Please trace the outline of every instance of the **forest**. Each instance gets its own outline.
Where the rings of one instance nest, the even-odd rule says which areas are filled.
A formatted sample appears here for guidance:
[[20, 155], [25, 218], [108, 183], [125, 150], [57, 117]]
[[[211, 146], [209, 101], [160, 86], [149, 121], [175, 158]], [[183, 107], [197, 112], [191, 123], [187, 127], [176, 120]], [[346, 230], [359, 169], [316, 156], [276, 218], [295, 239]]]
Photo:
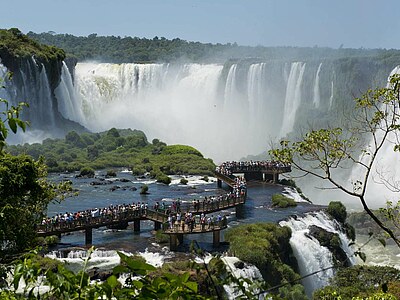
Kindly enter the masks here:
[[369, 57], [377, 56], [384, 61], [392, 61], [400, 57], [400, 50], [370, 49], [358, 49], [342, 48], [336, 49], [316, 46], [312, 47], [272, 47], [258, 46], [254, 47], [237, 45], [237, 43], [219, 44], [203, 43], [184, 40], [177, 38], [171, 40], [156, 36], [152, 39], [126, 36], [99, 36], [94, 33], [87, 36], [76, 36], [69, 34], [58, 34], [54, 32], [40, 33], [28, 32], [27, 36], [43, 44], [55, 46], [64, 50], [69, 57], [73, 57], [79, 61], [90, 60], [95, 60], [113, 63], [146, 63], [182, 61], [201, 62], [216, 62], [223, 63], [228, 60], [243, 59], [279, 59], [284, 56], [288, 58], [304, 60], [319, 58], [336, 59], [334, 58]]

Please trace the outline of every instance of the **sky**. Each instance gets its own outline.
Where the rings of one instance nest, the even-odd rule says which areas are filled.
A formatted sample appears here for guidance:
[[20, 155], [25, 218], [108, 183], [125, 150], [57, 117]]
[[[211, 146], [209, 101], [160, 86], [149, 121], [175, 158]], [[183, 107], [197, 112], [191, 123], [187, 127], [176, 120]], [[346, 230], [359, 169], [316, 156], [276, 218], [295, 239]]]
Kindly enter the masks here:
[[156, 36], [171, 39], [176, 38], [207, 43], [235, 43], [242, 45], [319, 47], [372, 48], [400, 49], [400, 0], [216, 0], [45, 0], [14, 0], [12, 1], [2, 1], [1, 8], [0, 28], [18, 27], [24, 33], [31, 31], [38, 33], [53, 31], [57, 33], [67, 33], [84, 37], [95, 32], [99, 35], [132, 36], [151, 38]]

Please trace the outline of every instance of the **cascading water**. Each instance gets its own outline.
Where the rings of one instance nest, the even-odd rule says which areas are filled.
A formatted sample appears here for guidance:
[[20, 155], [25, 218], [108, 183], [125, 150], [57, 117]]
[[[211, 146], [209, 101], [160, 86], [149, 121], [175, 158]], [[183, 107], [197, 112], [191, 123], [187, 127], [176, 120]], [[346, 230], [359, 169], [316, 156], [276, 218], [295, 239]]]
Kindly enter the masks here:
[[299, 62], [293, 62], [291, 68], [286, 91], [285, 104], [283, 116], [284, 120], [285, 120], [282, 126], [280, 136], [284, 137], [293, 130], [293, 127], [295, 123], [296, 113], [300, 105], [301, 101], [301, 86], [306, 64]]
[[[397, 166], [400, 166], [400, 157], [399, 153], [394, 151], [394, 145], [398, 142], [398, 138], [392, 131], [387, 137], [372, 166], [372, 170], [367, 188], [366, 199], [367, 203], [370, 207], [375, 209], [386, 206], [386, 201], [398, 201], [399, 197], [398, 187], [400, 182], [400, 175], [397, 171]], [[347, 182], [354, 182], [359, 181], [363, 183], [366, 170], [363, 166], [357, 165], [353, 168]], [[366, 146], [369, 152], [372, 153], [376, 150], [374, 138], [371, 134], [371, 138]], [[389, 87], [389, 78], [395, 74], [400, 74], [400, 66], [398, 66], [389, 73], [387, 87]], [[370, 163], [371, 155], [362, 155], [358, 158], [364, 163]], [[383, 131], [378, 130], [375, 135], [375, 136], [378, 141], [383, 139]], [[383, 124], [382, 128], [385, 128], [385, 124]], [[389, 111], [389, 119], [391, 113]]]
[[55, 94], [57, 99], [63, 100], [58, 102], [58, 110], [65, 118], [79, 123], [83, 123], [84, 119], [81, 108], [82, 104], [81, 105], [80, 98], [76, 94], [72, 77], [67, 66], [65, 62], [63, 62], [62, 70], [61, 75], [61, 80], [59, 86], [55, 90]]
[[313, 93], [313, 103], [317, 109], [320, 105], [320, 100], [321, 102], [320, 95], [320, 89], [319, 85], [320, 73], [322, 65], [322, 63], [320, 63], [316, 73], [314, 86]]
[[347, 256], [351, 265], [355, 264], [355, 259], [352, 251], [349, 246], [350, 241], [345, 234], [341, 231], [338, 223], [334, 221], [323, 212], [309, 213], [303, 217], [290, 218], [286, 221], [282, 221], [278, 224], [282, 226], [287, 226], [291, 228], [292, 232], [290, 243], [299, 265], [300, 273], [303, 276], [325, 269], [325, 270], [314, 275], [304, 278], [302, 282], [305, 287], [307, 294], [311, 295], [313, 291], [324, 286], [329, 284], [329, 280], [334, 274], [334, 270], [330, 267], [334, 266], [332, 253], [326, 247], [322, 247], [316, 239], [309, 235], [309, 226], [315, 225], [329, 232], [338, 234], [341, 242], [341, 246]]
[[[252, 154], [257, 154], [265, 151], [271, 143], [291, 132], [296, 128], [307, 125], [310, 118], [320, 124], [324, 122], [326, 116], [332, 120], [333, 112], [328, 109], [333, 100], [333, 78], [340, 75], [341, 70], [331, 62], [323, 64], [319, 61], [308, 62], [283, 60], [259, 62], [238, 61], [234, 63], [218, 64], [142, 64], [78, 63], [73, 76], [74, 82], [67, 66], [62, 64], [60, 84], [54, 91], [55, 98], [51, 95], [45, 70], [31, 58], [18, 72], [20, 80], [12, 87], [7, 84], [7, 92], [13, 104], [23, 100], [29, 100], [30, 108], [26, 115], [31, 122], [34, 129], [48, 128], [62, 116], [66, 119], [75, 121], [95, 132], [107, 130], [113, 127], [120, 128], [131, 128], [143, 130], [150, 139], [157, 138], [171, 144], [189, 144], [197, 148], [206, 156], [218, 161], [237, 159]], [[347, 87], [335, 86], [335, 90], [345, 91]]]

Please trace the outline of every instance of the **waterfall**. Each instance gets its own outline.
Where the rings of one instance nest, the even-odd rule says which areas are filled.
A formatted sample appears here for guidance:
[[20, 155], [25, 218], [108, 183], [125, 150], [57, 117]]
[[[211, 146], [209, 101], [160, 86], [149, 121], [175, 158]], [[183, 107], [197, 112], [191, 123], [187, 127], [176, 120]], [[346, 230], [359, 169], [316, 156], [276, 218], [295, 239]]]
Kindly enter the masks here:
[[266, 63], [260, 63], [258, 64], [252, 64], [249, 69], [248, 74], [248, 81], [247, 85], [248, 89], [249, 115], [250, 127], [251, 130], [256, 128], [260, 113], [261, 106], [264, 99], [263, 98], [265, 95], [263, 88], [266, 84], [263, 79], [264, 79], [264, 72], [266, 67]]
[[[325, 117], [331, 117], [334, 112], [328, 109], [328, 104], [333, 107], [333, 82], [330, 74], [335, 73], [335, 66], [332, 62], [323, 65], [318, 61], [316, 67], [307, 67], [305, 62], [289, 62], [284, 60], [257, 62], [240, 61], [233, 63], [222, 64], [170, 63], [143, 64], [77, 63], [73, 78], [64, 62], [62, 66], [60, 83], [52, 96], [44, 67], [32, 58], [26, 61], [20, 69], [14, 72], [13, 86], [7, 84], [6, 95], [12, 104], [22, 101], [29, 102], [30, 107], [24, 111], [23, 119], [31, 121], [32, 127], [28, 129], [50, 130], [54, 123], [61, 124], [60, 118], [76, 121], [95, 133], [113, 128], [131, 128], [143, 130], [149, 139], [158, 138], [169, 144], [189, 144], [197, 148], [206, 156], [218, 161], [237, 159], [252, 154], [257, 154], [266, 151], [270, 144], [292, 132], [295, 126], [306, 126], [309, 120], [317, 115], [313, 110], [318, 109], [319, 123], [323, 124]], [[340, 106], [341, 97], [336, 105]]]
[[316, 108], [318, 108], [320, 105], [320, 91], [319, 82], [320, 72], [322, 64], [323, 63], [320, 63], [318, 68], [317, 71], [315, 78], [313, 93], [313, 103]]
[[284, 122], [282, 126], [280, 136], [283, 137], [287, 134], [291, 132], [295, 123], [296, 113], [300, 105], [301, 101], [301, 86], [305, 69], [306, 64], [299, 62], [292, 63], [287, 85], [285, 101], [284, 112], [283, 114]]
[[[399, 153], [394, 151], [394, 145], [398, 143], [398, 138], [392, 131], [386, 138], [383, 146], [379, 152], [377, 157], [372, 167], [366, 195], [366, 200], [369, 206], [374, 209], [385, 207], [387, 201], [391, 201], [395, 204], [399, 198], [399, 194], [398, 189], [400, 181], [400, 174], [397, 170], [398, 166], [400, 166], [400, 157]], [[350, 182], [361, 181], [364, 185], [364, 177], [366, 170], [365, 168], [359, 165], [355, 165], [351, 171], [351, 173], [347, 181]], [[373, 135], [365, 146], [372, 154], [375, 150]], [[400, 66], [396, 66], [389, 74], [387, 83], [387, 87], [389, 87], [389, 78], [395, 74], [400, 74]], [[360, 155], [359, 160], [365, 163], [370, 163], [370, 155]], [[377, 141], [382, 140], [383, 136], [383, 132], [379, 130], [376, 133]], [[381, 126], [385, 129], [385, 123]], [[388, 184], [391, 187], [387, 187]]]
[[329, 103], [329, 109], [333, 108], [332, 107], [334, 95], [333, 97], [334, 86], [334, 83], [332, 79], [331, 84], [330, 94]]
[[313, 291], [329, 284], [329, 280], [334, 274], [334, 270], [329, 267], [333, 266], [333, 260], [332, 253], [326, 247], [322, 247], [316, 239], [308, 234], [310, 225], [315, 225], [326, 230], [326, 231], [338, 234], [340, 239], [342, 248], [347, 255], [351, 264], [355, 264], [355, 259], [352, 251], [349, 247], [350, 241], [344, 233], [339, 228], [339, 224], [321, 211], [316, 213], [308, 213], [303, 217], [291, 218], [286, 221], [282, 221], [278, 224], [282, 226], [287, 226], [291, 228], [292, 232], [290, 243], [299, 265], [301, 275], [304, 276], [320, 270], [328, 269], [324, 271], [303, 279], [302, 283], [305, 287], [307, 294], [311, 295]]
[[230, 68], [227, 76], [224, 95], [224, 108], [227, 112], [231, 112], [227, 110], [229, 109], [232, 110], [237, 103], [236, 99], [238, 93], [236, 85], [236, 74], [237, 64], [233, 64]]
[[67, 66], [65, 62], [63, 62], [61, 76], [61, 80], [59, 86], [55, 90], [55, 94], [58, 101], [58, 110], [65, 118], [79, 123], [83, 123], [84, 119], [81, 108], [82, 105], [80, 99], [77, 95], [74, 86], [73, 82], [72, 77]]

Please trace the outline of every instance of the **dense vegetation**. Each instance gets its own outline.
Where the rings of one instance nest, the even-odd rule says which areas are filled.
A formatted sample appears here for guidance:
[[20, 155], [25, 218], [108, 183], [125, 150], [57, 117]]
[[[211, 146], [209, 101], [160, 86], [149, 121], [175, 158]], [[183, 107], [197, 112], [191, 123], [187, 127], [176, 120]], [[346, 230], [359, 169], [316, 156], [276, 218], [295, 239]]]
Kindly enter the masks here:
[[65, 50], [67, 54], [76, 58], [81, 61], [86, 60], [98, 60], [117, 63], [142, 62], [167, 62], [181, 59], [195, 61], [208, 61], [208, 60], [225, 62], [229, 58], [247, 57], [275, 59], [279, 59], [284, 56], [288, 59], [294, 59], [303, 60], [317, 58], [328, 58], [378, 56], [383, 60], [388, 61], [393, 61], [399, 58], [400, 52], [396, 50], [342, 49], [320, 48], [316, 46], [312, 48], [286, 47], [265, 47], [259, 46], [255, 47], [239, 46], [235, 43], [231, 44], [215, 44], [185, 41], [178, 38], [170, 40], [163, 37], [154, 37], [153, 39], [134, 37], [106, 36], [99, 36], [95, 33], [88, 36], [76, 36], [69, 34], [58, 34], [51, 32], [37, 34], [29, 31], [28, 36], [42, 43], [59, 47]]
[[298, 269], [297, 262], [293, 255], [289, 242], [291, 235], [291, 231], [289, 227], [281, 227], [278, 225], [270, 223], [256, 223], [235, 227], [228, 230], [225, 235], [225, 239], [230, 243], [230, 252], [243, 261], [250, 263], [258, 267], [264, 278], [269, 288], [281, 285], [283, 283], [292, 283], [278, 291], [284, 294], [290, 299], [306, 299], [303, 287], [295, 282], [301, 277], [294, 271]]
[[21, 58], [29, 58], [33, 55], [37, 58], [43, 61], [62, 60], [66, 57], [64, 51], [54, 46], [50, 46], [45, 44], [41, 44], [35, 40], [34, 40], [23, 34], [16, 28], [12, 28], [8, 30], [0, 29], [0, 57], [4, 59], [8, 57]]
[[313, 299], [383, 299], [400, 299], [400, 271], [391, 267], [365, 266], [355, 266], [350, 268], [340, 269], [332, 280], [332, 284], [314, 293]]
[[289, 207], [293, 207], [297, 206], [297, 204], [294, 200], [294, 199], [287, 197], [281, 194], [275, 194], [273, 195], [272, 196], [272, 204], [274, 207], [285, 208]]
[[122, 167], [131, 169], [135, 175], [141, 175], [147, 172], [162, 182], [168, 183], [168, 174], [189, 174], [212, 175], [215, 166], [211, 159], [205, 159], [199, 151], [190, 146], [178, 145], [167, 145], [155, 138], [150, 144], [145, 134], [141, 131], [128, 129], [120, 130], [113, 128], [105, 132], [99, 133], [85, 133], [79, 134], [73, 131], [68, 133], [64, 139], [46, 139], [41, 143], [10, 146], [6, 149], [13, 154], [27, 154], [36, 159], [43, 155], [50, 172], [78, 171], [86, 168], [101, 169]]

